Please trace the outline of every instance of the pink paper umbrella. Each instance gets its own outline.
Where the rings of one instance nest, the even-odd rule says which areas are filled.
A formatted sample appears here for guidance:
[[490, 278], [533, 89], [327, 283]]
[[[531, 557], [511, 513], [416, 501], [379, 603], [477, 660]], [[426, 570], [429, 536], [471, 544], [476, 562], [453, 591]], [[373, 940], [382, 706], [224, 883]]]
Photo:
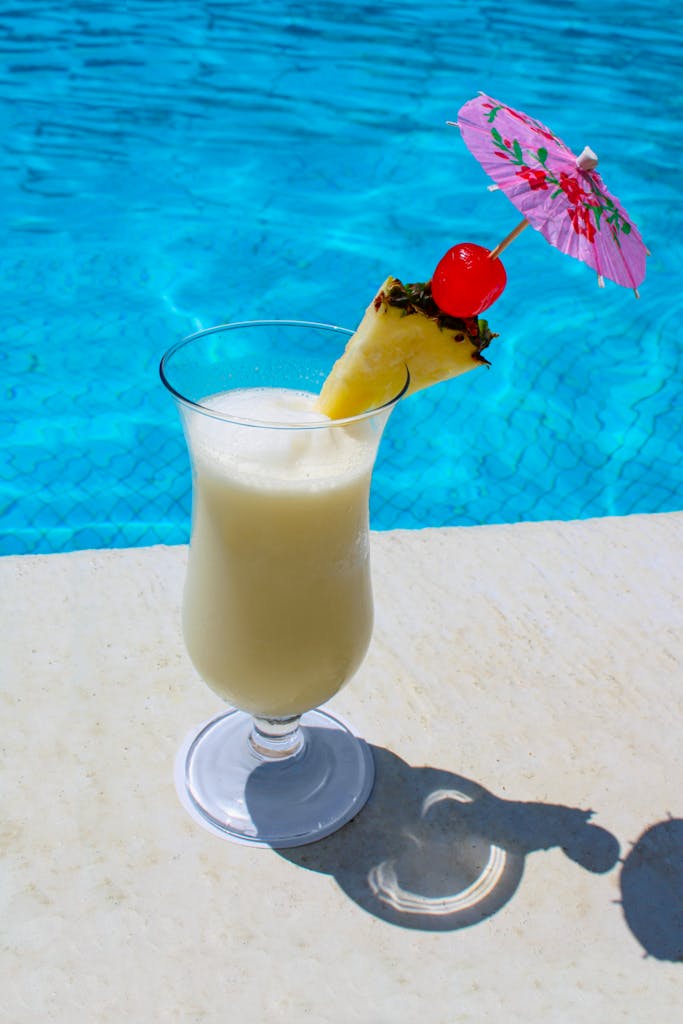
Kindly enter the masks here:
[[467, 146], [496, 184], [490, 187], [502, 190], [525, 218], [490, 254], [496, 257], [529, 223], [556, 248], [586, 263], [597, 272], [599, 285], [604, 287], [604, 277], [633, 289], [638, 297], [637, 288], [644, 278], [647, 250], [635, 225], [616, 198], [608, 192], [596, 169], [598, 158], [587, 146], [578, 158], [559, 138], [540, 122], [482, 93], [460, 108], [457, 124]]

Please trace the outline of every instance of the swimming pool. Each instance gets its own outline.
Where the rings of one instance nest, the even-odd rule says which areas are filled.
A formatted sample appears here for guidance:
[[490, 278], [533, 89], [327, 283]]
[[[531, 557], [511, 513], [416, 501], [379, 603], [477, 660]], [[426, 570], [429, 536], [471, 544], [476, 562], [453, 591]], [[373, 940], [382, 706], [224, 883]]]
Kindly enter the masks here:
[[487, 192], [487, 179], [447, 121], [479, 88], [548, 122], [577, 152], [587, 143], [599, 152], [605, 182], [623, 201], [652, 251], [641, 299], [614, 285], [598, 291], [593, 274], [528, 231], [505, 253], [508, 287], [488, 316], [499, 337], [490, 351], [492, 366], [407, 399], [391, 419], [377, 466], [370, 513], [375, 528], [579, 518], [683, 508], [681, 295], [679, 269], [683, 263], [679, 174], [673, 143], [681, 128], [678, 95], [683, 30], [679, 5], [664, 1], [654, 22], [646, 2], [592, 2], [430, 3], [401, 8], [358, 2], [257, 0], [100, 3], [36, 0], [1, 11], [5, 205], [2, 373], [3, 383], [2, 554], [184, 542], [189, 530], [189, 471], [180, 424], [156, 374], [159, 357], [168, 344], [200, 327], [231, 320], [283, 317], [353, 325], [388, 272], [410, 281], [427, 279], [446, 248], [465, 239], [492, 246], [518, 222], [518, 214], [503, 196]]

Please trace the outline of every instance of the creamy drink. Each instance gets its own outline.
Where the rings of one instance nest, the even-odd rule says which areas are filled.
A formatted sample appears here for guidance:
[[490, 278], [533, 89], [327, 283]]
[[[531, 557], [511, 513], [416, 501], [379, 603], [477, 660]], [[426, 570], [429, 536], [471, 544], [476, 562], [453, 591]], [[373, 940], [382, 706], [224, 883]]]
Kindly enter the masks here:
[[377, 424], [367, 419], [336, 425], [314, 409], [317, 396], [282, 389], [254, 388], [226, 392], [201, 401], [202, 407], [219, 415], [192, 415], [185, 421], [193, 464], [193, 523], [184, 599], [184, 629], [187, 648], [198, 672], [213, 690], [238, 707], [253, 714], [276, 717], [299, 714], [330, 699], [358, 668], [369, 645], [373, 619], [368, 544], [368, 491], [377, 442]]
[[326, 703], [358, 670], [372, 636], [373, 610], [369, 557], [368, 499], [371, 475], [385, 425], [409, 382], [406, 366], [397, 375], [396, 392], [378, 405], [344, 417], [319, 409], [318, 389], [329, 364], [329, 356], [352, 332], [320, 323], [272, 320], [225, 324], [197, 332], [173, 345], [161, 360], [160, 373], [181, 414], [193, 470], [192, 528], [183, 607], [184, 634], [190, 659], [206, 684], [231, 705], [197, 730], [180, 752], [176, 778], [182, 801], [203, 822], [238, 842], [282, 848], [319, 840], [356, 816], [371, 792], [374, 775], [372, 750]]

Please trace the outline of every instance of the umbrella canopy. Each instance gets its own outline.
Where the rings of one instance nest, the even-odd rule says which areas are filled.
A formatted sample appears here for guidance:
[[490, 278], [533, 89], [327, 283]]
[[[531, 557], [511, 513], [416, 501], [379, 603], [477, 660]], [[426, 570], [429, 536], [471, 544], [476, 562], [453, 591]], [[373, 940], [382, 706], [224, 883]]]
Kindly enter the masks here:
[[488, 174], [524, 216], [524, 221], [494, 252], [494, 255], [529, 223], [555, 247], [587, 264], [596, 271], [601, 286], [606, 278], [635, 290], [645, 277], [646, 248], [636, 227], [617, 198], [608, 191], [596, 169], [598, 158], [588, 147], [577, 157], [556, 135], [540, 122], [484, 94], [480, 94], [460, 108], [457, 124], [466, 144]]

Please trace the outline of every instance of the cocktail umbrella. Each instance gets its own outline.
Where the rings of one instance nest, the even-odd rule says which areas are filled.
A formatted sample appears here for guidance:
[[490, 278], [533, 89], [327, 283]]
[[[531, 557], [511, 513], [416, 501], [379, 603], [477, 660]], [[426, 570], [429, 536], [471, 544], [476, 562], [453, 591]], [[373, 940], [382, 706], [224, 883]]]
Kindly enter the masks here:
[[524, 216], [523, 220], [490, 254], [494, 258], [530, 223], [554, 247], [586, 263], [597, 272], [599, 285], [604, 287], [604, 277], [633, 289], [638, 297], [637, 288], [644, 278], [647, 250], [637, 229], [617, 198], [609, 193], [596, 169], [598, 158], [588, 147], [577, 157], [556, 135], [540, 122], [482, 93], [465, 104], [459, 111], [457, 124], [468, 147], [496, 184], [490, 188], [502, 190]]

